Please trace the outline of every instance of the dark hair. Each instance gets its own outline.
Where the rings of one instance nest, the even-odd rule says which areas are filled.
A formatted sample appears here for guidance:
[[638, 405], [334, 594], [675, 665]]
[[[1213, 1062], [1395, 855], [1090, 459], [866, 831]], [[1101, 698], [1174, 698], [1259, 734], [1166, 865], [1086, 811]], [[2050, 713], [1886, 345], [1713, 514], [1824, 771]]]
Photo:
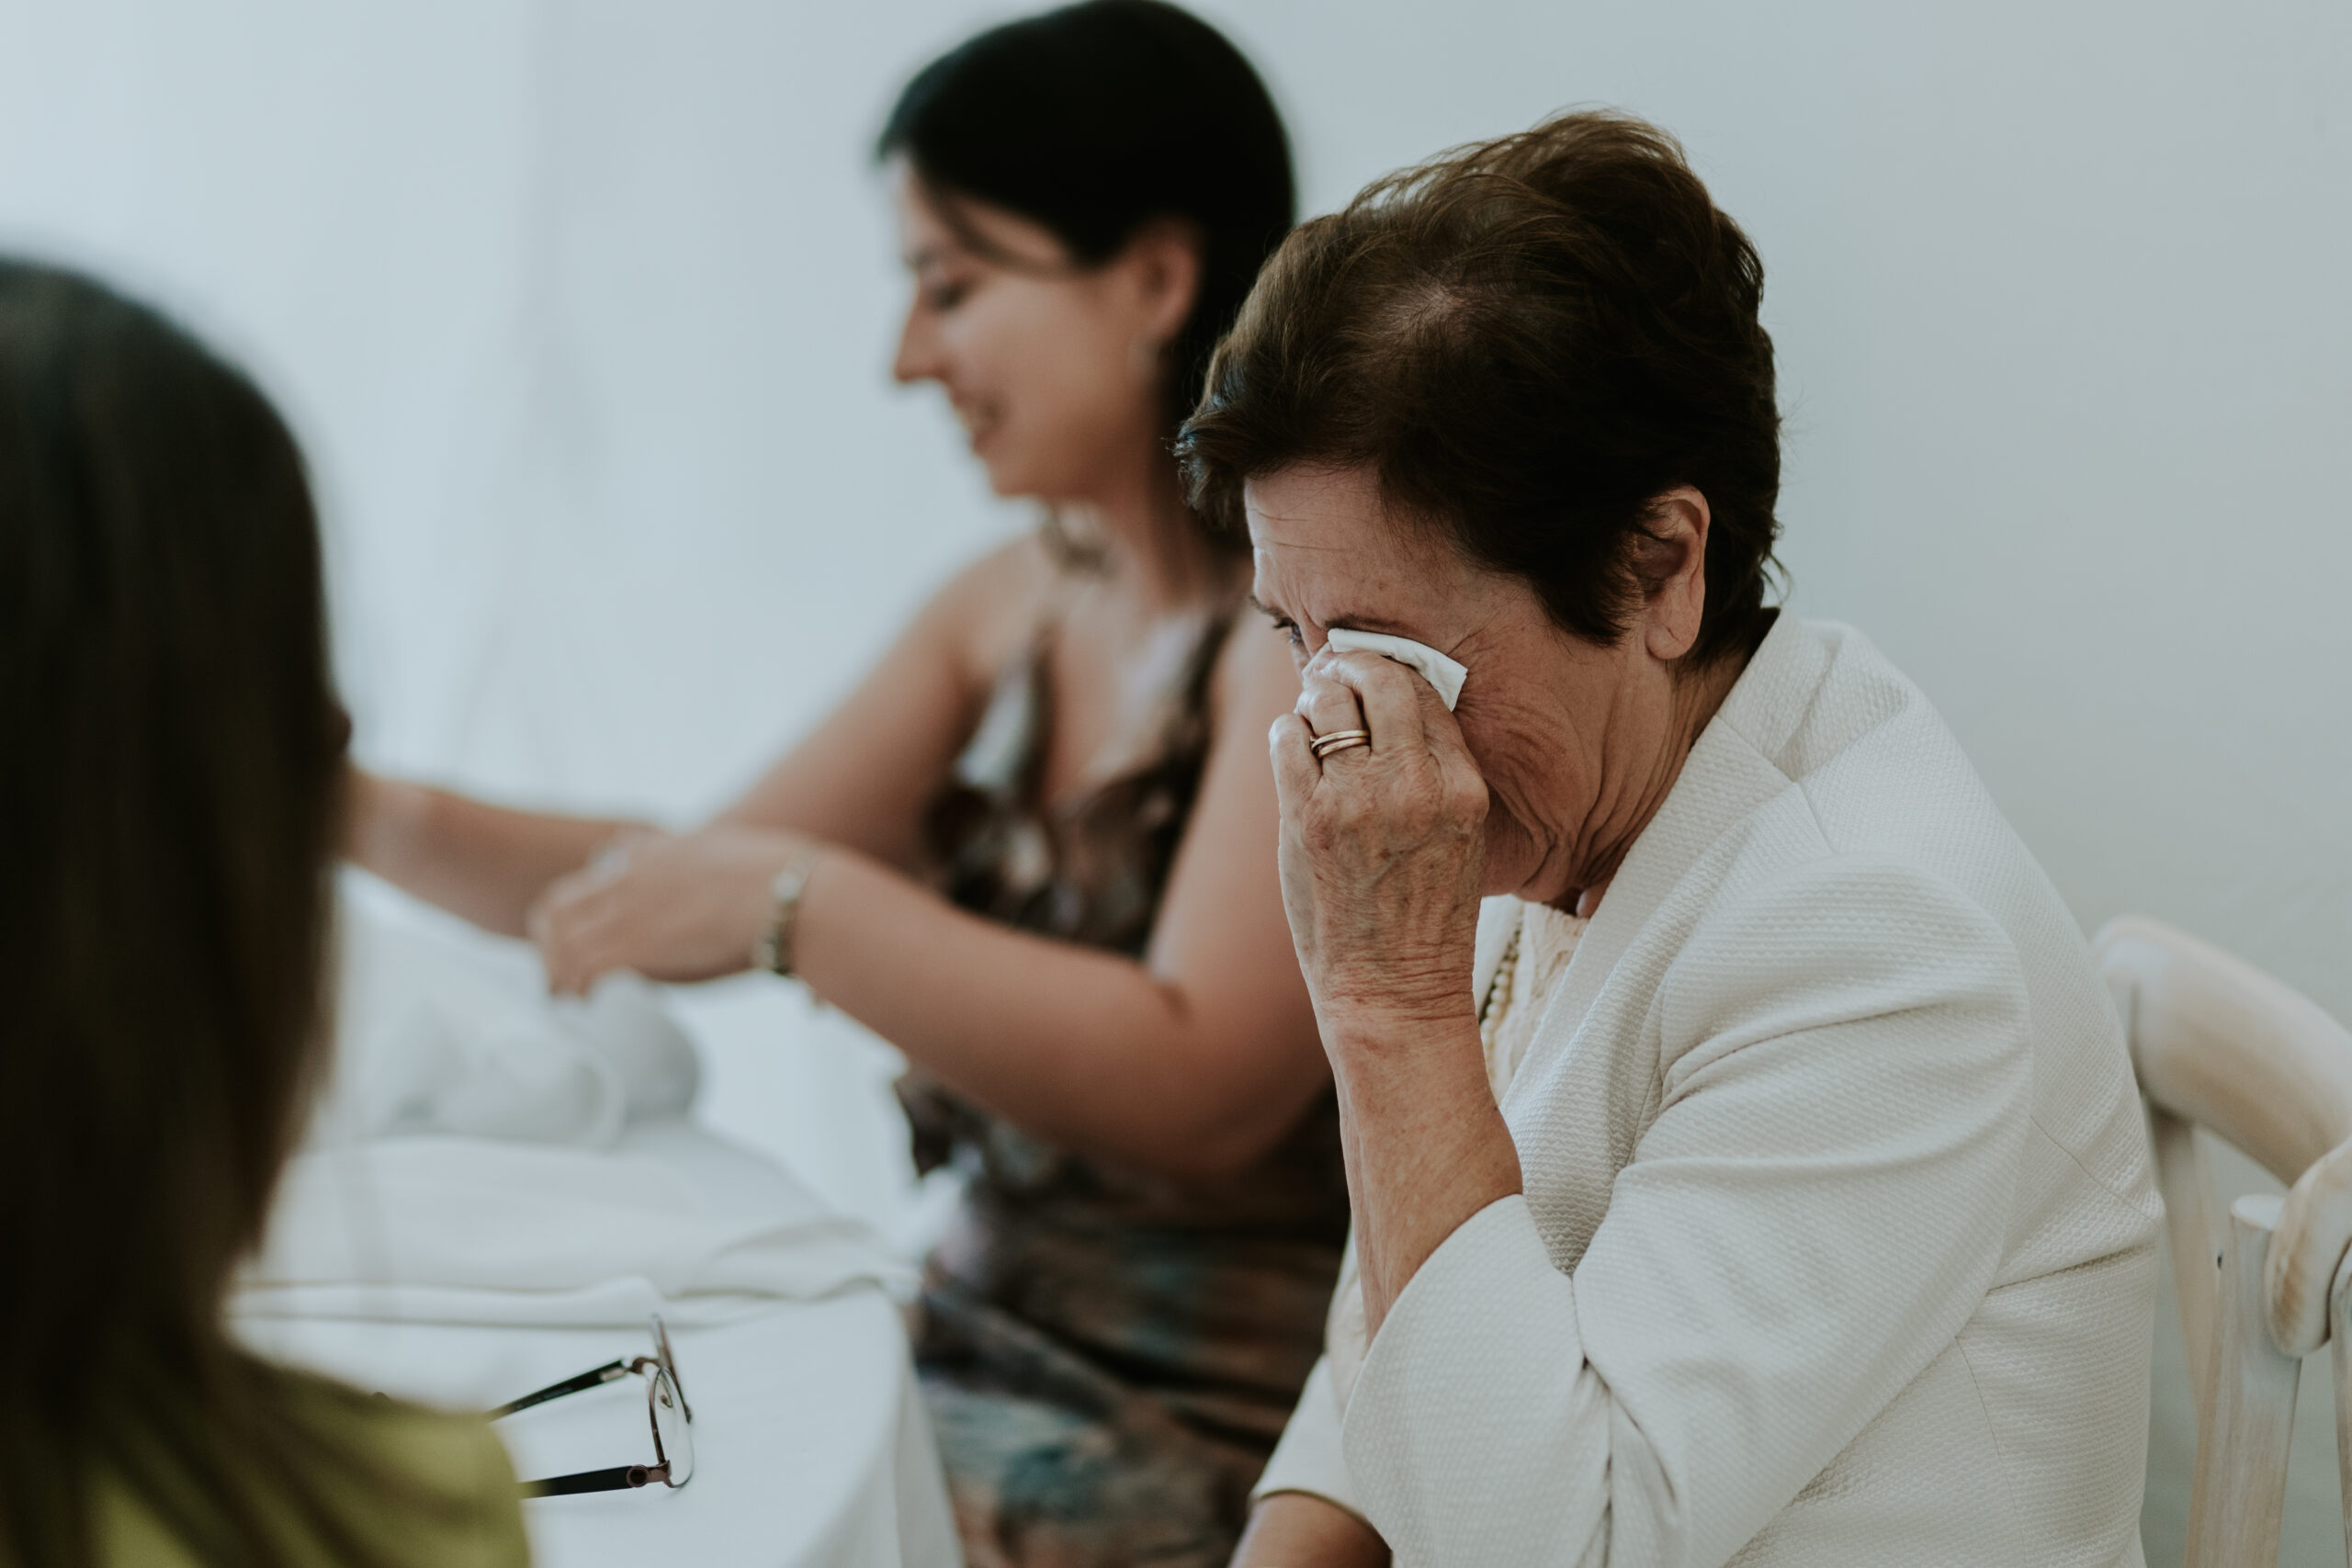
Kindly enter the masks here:
[[345, 1561], [373, 1556], [315, 1504], [337, 1449], [286, 1415], [282, 1374], [232, 1348], [220, 1315], [232, 1265], [254, 1246], [302, 1111], [322, 1035], [322, 980], [346, 723], [330, 684], [318, 536], [303, 468], [287, 429], [251, 383], [150, 311], [70, 274], [0, 259], [0, 1338], [18, 1358], [0, 1386], [0, 1562], [86, 1563], [97, 1548], [89, 1511], [100, 1476], [127, 1490], [202, 1562], [284, 1562], [282, 1506]]
[[1586, 111], [1564, 115], [1526, 132], [1455, 151], [1373, 184], [1340, 213], [1302, 224], [1272, 259], [1212, 365], [1204, 399], [1178, 443], [1195, 509], [1230, 527], [1238, 522], [1243, 481], [1298, 464], [1372, 468], [1385, 501], [1404, 517], [1437, 527], [1470, 561], [1529, 582], [1560, 627], [1596, 643], [1615, 640], [1644, 582], [1641, 546], [1654, 501], [1679, 484], [1696, 487], [1710, 503], [1704, 613], [1693, 664], [1747, 649], [1762, 632], [1780, 467], [1772, 345], [1758, 320], [1763, 268], [1747, 236], [1714, 205], [1671, 136], [1628, 116]]
[[1189, 319], [1170, 346], [1166, 430], [1171, 435], [1194, 401], [1212, 351], [1295, 216], [1294, 181], [1284, 126], [1261, 81], [1236, 47], [1205, 22], [1162, 0], [1088, 0], [988, 29], [922, 68], [902, 92], [878, 141], [878, 156], [904, 153], [923, 182], [1003, 209], [1048, 229], [1082, 265], [1108, 262], [1150, 220], [1175, 218], [1197, 225], [1202, 247], [1202, 276]]

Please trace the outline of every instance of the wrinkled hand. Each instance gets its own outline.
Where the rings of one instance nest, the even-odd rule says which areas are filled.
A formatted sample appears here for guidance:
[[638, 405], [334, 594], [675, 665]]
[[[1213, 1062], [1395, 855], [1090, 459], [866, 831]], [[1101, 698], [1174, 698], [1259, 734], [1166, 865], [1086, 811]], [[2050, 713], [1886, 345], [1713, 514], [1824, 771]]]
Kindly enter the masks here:
[[713, 978], [749, 967], [750, 953], [774, 915], [770, 884], [801, 841], [792, 835], [720, 825], [684, 834], [633, 829], [616, 838], [584, 868], [550, 884], [530, 913], [527, 929], [542, 954], [551, 991], [583, 995], [604, 974], [626, 968], [660, 981], [688, 982]]
[[[1379, 655], [1327, 651], [1306, 665], [1296, 711], [1276, 721], [1269, 737], [1281, 810], [1280, 869], [1286, 912], [1328, 1046], [1340, 1051], [1354, 1035], [1378, 1036], [1465, 1012], [1483, 875], [1487, 787], [1443, 701], [1420, 675]], [[1372, 743], [1314, 758], [1312, 738], [1358, 728], [1371, 731]]]

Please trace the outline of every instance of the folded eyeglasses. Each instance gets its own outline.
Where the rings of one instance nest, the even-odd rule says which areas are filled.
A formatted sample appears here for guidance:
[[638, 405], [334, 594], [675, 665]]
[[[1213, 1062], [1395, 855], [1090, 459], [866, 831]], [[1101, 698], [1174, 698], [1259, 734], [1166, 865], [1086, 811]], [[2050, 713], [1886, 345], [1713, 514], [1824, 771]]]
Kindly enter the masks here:
[[655, 1459], [653, 1463], [624, 1465], [525, 1482], [521, 1488], [524, 1496], [542, 1496], [640, 1488], [657, 1481], [673, 1489], [685, 1485], [695, 1471], [691, 1408], [684, 1396], [675, 1358], [660, 1316], [649, 1319], [657, 1354], [613, 1361], [524, 1395], [489, 1412], [492, 1420], [571, 1394], [594, 1389], [633, 1374], [645, 1375]]

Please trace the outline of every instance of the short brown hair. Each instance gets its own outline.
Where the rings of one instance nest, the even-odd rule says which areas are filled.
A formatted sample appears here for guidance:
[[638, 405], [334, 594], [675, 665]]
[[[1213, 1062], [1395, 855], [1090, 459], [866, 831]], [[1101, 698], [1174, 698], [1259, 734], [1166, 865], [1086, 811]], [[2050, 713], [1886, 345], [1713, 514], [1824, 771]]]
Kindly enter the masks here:
[[1178, 444], [1195, 508], [1236, 526], [1244, 480], [1305, 463], [1372, 468], [1385, 500], [1405, 516], [1435, 526], [1473, 562], [1528, 581], [1562, 628], [1597, 643], [1615, 640], [1644, 582], [1637, 550], [1655, 500], [1684, 483], [1706, 495], [1711, 512], [1704, 619], [1691, 658], [1701, 664], [1751, 646], [1763, 626], [1763, 583], [1772, 559], [1780, 459], [1772, 344], [1758, 321], [1763, 269], [1752, 243], [1714, 204], [1669, 134], [1623, 114], [1574, 111], [1519, 134], [1458, 150], [1373, 184], [1340, 212], [1304, 223], [1276, 253], [1210, 366], [1202, 400]]

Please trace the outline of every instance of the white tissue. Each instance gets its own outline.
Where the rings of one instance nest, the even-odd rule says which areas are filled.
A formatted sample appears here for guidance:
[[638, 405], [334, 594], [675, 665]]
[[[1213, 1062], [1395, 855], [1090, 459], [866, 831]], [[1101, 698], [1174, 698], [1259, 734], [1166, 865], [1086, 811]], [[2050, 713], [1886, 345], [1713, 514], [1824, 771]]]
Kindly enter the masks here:
[[1468, 671], [1463, 664], [1424, 644], [1399, 637], [1335, 627], [1328, 633], [1327, 647], [1341, 652], [1364, 651], [1381, 655], [1416, 670], [1435, 688], [1449, 711], [1453, 710]]

